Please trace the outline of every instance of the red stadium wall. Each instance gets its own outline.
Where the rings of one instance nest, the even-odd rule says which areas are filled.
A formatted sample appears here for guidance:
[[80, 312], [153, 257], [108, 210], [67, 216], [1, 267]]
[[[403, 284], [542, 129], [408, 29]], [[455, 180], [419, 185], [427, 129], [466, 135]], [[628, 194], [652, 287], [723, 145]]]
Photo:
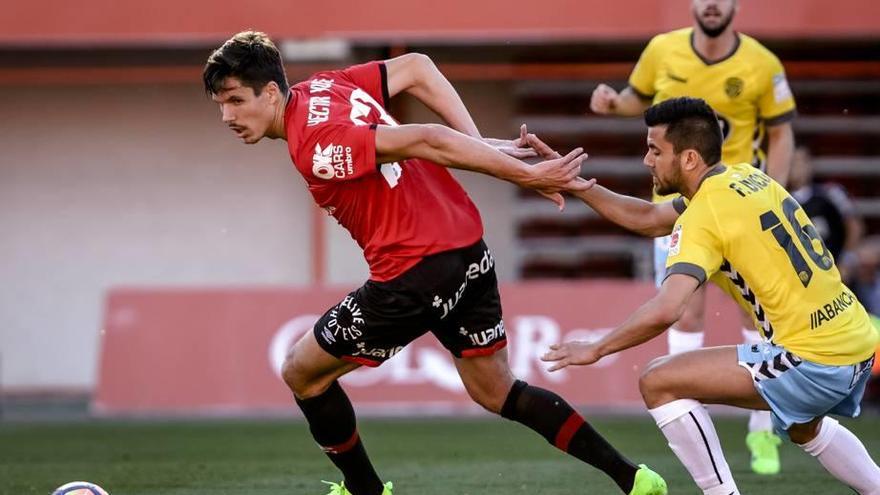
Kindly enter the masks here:
[[[111, 291], [107, 301], [95, 411], [100, 414], [235, 413], [267, 411], [295, 412], [290, 395], [277, 373], [288, 346], [310, 328], [319, 315], [346, 294], [347, 289], [183, 290], [120, 290]], [[579, 405], [607, 407], [640, 407], [637, 380], [640, 372], [653, 357], [665, 353], [665, 337], [603, 360], [593, 366], [548, 374], [537, 357], [550, 344], [561, 340], [595, 338], [622, 321], [654, 292], [653, 286], [644, 283], [603, 281], [570, 283], [558, 282], [521, 283], [502, 287], [510, 364], [517, 376], [537, 385], [549, 387]], [[378, 369], [361, 368], [342, 380], [356, 405], [370, 411], [384, 413], [415, 411], [448, 412], [475, 408], [464, 391], [449, 355], [429, 335], [420, 339]], [[739, 337], [737, 309], [712, 287], [707, 317], [709, 343], [736, 343]]]
[[[424, 38], [447, 39], [470, 38], [645, 38], [658, 32], [690, 24], [689, 1], [629, 0], [625, 2], [610, 2], [602, 0], [550, 0], [531, 2], [448, 0], [426, 12], [427, 3], [409, 0], [387, 0], [376, 2], [342, 0], [330, 3], [323, 2], [260, 0], [229, 2], [190, 0], [183, 5], [176, 0], [156, 0], [149, 2], [122, 2], [115, 0], [88, 0], [76, 2], [54, 0], [49, 2], [13, 2], [0, 18], [0, 44], [173, 42], [221, 40], [244, 28], [257, 28], [280, 38], [339, 36], [358, 39], [405, 40]], [[785, 0], [757, 1], [743, 0], [736, 26], [746, 32], [767, 37], [875, 37], [879, 34], [880, 4], [873, 0]]]

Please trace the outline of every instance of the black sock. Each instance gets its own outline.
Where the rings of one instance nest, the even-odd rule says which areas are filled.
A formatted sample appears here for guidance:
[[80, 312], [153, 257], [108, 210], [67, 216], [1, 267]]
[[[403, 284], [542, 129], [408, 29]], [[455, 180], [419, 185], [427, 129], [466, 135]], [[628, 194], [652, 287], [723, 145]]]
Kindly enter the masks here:
[[383, 485], [373, 467], [357, 432], [355, 415], [350, 401], [338, 382], [334, 382], [322, 395], [302, 400], [296, 399], [308, 422], [312, 436], [325, 453], [343, 474], [345, 487], [354, 495], [380, 495], [383, 490]]
[[550, 391], [529, 385], [525, 382], [517, 380], [511, 389], [501, 411], [503, 417], [521, 423], [542, 435], [547, 441], [563, 451], [601, 470], [613, 479], [625, 494], [632, 490], [635, 474], [638, 468], [619, 453], [575, 411], [564, 399]]

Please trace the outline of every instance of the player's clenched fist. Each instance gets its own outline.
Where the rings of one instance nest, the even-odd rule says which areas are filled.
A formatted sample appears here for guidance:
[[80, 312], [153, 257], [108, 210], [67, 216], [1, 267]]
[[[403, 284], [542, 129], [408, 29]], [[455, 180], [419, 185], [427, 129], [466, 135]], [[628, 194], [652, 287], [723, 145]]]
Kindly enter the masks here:
[[611, 113], [615, 107], [615, 100], [619, 93], [606, 84], [599, 84], [593, 92], [591, 97], [590, 108], [594, 113], [605, 115]]

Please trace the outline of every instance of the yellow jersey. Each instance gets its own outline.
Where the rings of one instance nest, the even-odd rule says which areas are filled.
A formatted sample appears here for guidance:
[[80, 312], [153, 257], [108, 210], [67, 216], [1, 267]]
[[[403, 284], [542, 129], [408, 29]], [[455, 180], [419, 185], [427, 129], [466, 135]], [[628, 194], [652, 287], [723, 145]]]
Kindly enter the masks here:
[[687, 96], [702, 98], [715, 110], [723, 129], [722, 163], [749, 163], [765, 171], [765, 156], [760, 147], [764, 137], [764, 126], [781, 124], [794, 118], [796, 111], [795, 101], [789, 87], [782, 64], [776, 56], [753, 38], [737, 33], [737, 45], [729, 56], [719, 61], [709, 62], [702, 58], [693, 47], [693, 28], [685, 28], [655, 36], [644, 50], [628, 81], [630, 87], [642, 97], [651, 99], [654, 104], [676, 97]]
[[766, 339], [805, 359], [825, 365], [846, 365], [858, 363], [873, 355], [880, 337], [873, 327], [868, 314], [849, 288], [843, 284], [833, 258], [800, 205], [776, 181], [747, 163], [727, 167], [719, 164], [708, 173], [673, 228], [667, 263], [667, 275], [681, 273], [695, 277], [703, 284], [709, 277], [752, 315], [756, 325]]

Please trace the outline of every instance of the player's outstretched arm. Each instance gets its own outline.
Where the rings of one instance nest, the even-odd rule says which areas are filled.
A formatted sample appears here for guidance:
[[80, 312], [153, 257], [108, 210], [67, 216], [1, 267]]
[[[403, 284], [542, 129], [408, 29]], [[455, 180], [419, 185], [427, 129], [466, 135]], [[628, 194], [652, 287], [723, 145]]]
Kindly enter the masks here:
[[631, 231], [647, 237], [660, 237], [670, 234], [675, 223], [680, 214], [673, 202], [653, 203], [637, 198], [616, 193], [602, 186], [596, 185], [588, 190], [578, 191], [570, 191], [573, 195], [589, 206], [606, 219]]
[[388, 89], [391, 98], [404, 91], [415, 97], [438, 115], [454, 129], [471, 137], [481, 137], [476, 125], [460, 97], [452, 85], [440, 71], [428, 56], [418, 53], [409, 53], [385, 61]]
[[574, 341], [554, 345], [540, 358], [544, 361], [553, 363], [549, 370], [554, 371], [572, 365], [589, 365], [608, 355], [633, 347], [652, 339], [663, 332], [680, 318], [690, 297], [700, 284], [696, 278], [682, 274], [672, 274], [665, 280], [658, 294], [639, 308], [619, 327], [596, 342]]
[[[455, 89], [427, 55], [416, 53], [409, 53], [384, 62], [387, 71], [389, 96], [392, 97], [402, 92], [411, 94], [442, 118], [450, 127], [469, 136], [480, 138], [480, 133], [472, 117]], [[525, 130], [523, 125], [520, 137], [513, 140], [485, 138], [484, 141], [508, 155], [518, 158], [533, 158], [537, 154], [525, 144], [523, 138]]]
[[471, 137], [439, 124], [408, 124], [399, 126], [378, 126], [376, 130], [376, 145], [377, 163], [386, 163], [412, 158], [426, 159], [447, 167], [475, 171], [509, 181], [523, 187], [537, 190], [548, 195], [553, 195], [552, 200], [562, 207], [562, 197], [555, 193], [562, 190], [585, 190], [592, 186], [595, 181], [586, 181], [579, 178], [581, 164], [586, 157], [581, 147], [564, 156], [543, 161], [531, 166], [498, 150], [479, 139]]
[[[632, 197], [619, 194], [601, 186], [596, 185], [588, 189], [577, 191], [569, 191], [605, 218], [627, 229], [644, 236], [657, 237], [667, 235], [671, 232], [683, 206], [683, 202], [679, 206], [679, 211], [672, 202], [656, 204]], [[526, 134], [525, 139], [529, 146], [545, 159], [561, 156], [534, 134]]]

